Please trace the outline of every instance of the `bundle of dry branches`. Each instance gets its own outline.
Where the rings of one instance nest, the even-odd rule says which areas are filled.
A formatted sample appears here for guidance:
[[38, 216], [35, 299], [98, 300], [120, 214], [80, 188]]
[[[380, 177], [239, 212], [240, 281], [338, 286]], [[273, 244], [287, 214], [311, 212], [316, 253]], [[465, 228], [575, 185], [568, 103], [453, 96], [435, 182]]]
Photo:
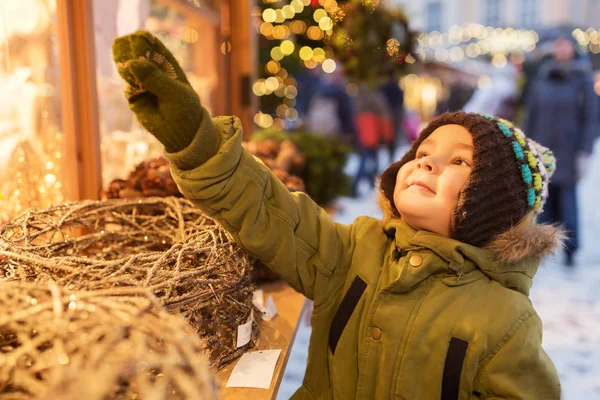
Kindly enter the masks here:
[[[167, 197], [163, 198], [122, 199], [68, 203], [44, 210], [29, 210], [0, 228], [0, 280], [41, 281], [53, 281], [72, 290], [116, 290], [125, 294], [128, 289], [141, 287], [149, 289], [169, 312], [182, 314], [207, 343], [211, 364], [219, 368], [241, 355], [252, 343], [236, 348], [237, 328], [251, 318], [253, 286], [249, 278], [252, 262], [248, 255], [235, 244], [231, 236], [186, 199]], [[258, 324], [254, 323], [252, 339], [258, 338]]]
[[116, 179], [111, 182], [106, 190], [102, 192], [102, 199], [121, 198], [160, 197], [172, 196], [183, 197], [174, 181], [170, 172], [169, 161], [163, 157], [160, 157], [139, 163], [126, 179]]
[[143, 288], [130, 288], [127, 295], [119, 294], [119, 288], [87, 292], [66, 290], [53, 282], [40, 283], [2, 282], [0, 288], [0, 400], [57, 399], [69, 400], [82, 399], [90, 400], [117, 399], [190, 399], [205, 400], [218, 398], [218, 383], [205, 358], [203, 343], [183, 319], [166, 313], [156, 298]]

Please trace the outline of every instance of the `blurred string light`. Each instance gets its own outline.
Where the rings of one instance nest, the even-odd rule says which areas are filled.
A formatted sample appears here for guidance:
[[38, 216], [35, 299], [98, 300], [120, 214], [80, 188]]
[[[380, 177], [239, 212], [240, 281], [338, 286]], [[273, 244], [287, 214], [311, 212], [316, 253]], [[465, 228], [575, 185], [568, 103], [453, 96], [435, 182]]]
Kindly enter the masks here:
[[[460, 25], [453, 25], [448, 32], [443, 33], [436, 31], [420, 35], [417, 39], [418, 44], [416, 53], [422, 61], [434, 61], [450, 63], [457, 63], [482, 56], [488, 56], [492, 58], [493, 65], [499, 68], [506, 67], [509, 55], [514, 55], [511, 61], [523, 60], [523, 54], [534, 50], [539, 40], [538, 34], [533, 30], [517, 30], [513, 28], [496, 28], [473, 23], [464, 23]], [[414, 62], [414, 58], [410, 62]]]
[[[338, 67], [333, 58], [333, 52], [329, 49], [307, 46], [298, 46], [295, 39], [297, 35], [304, 35], [310, 40], [318, 42], [327, 37], [331, 37], [335, 21], [339, 21], [345, 15], [336, 0], [291, 0], [288, 4], [282, 5], [280, 0], [261, 0], [268, 6], [260, 13], [255, 29], [266, 39], [270, 41], [279, 41], [269, 51], [270, 60], [265, 64], [264, 71], [267, 77], [256, 80], [251, 88], [255, 95], [260, 97], [273, 95], [281, 98], [282, 103], [276, 107], [276, 118], [260, 111], [255, 115], [254, 122], [262, 128], [285, 129], [286, 121], [292, 122], [298, 119], [298, 112], [295, 108], [296, 98], [298, 94], [297, 82], [282, 65], [286, 57], [296, 57], [302, 66], [311, 69], [321, 67], [325, 73], [334, 73]], [[310, 10], [309, 18], [295, 19], [300, 13], [306, 13], [306, 9]], [[190, 38], [194, 37], [193, 33], [189, 33]]]
[[585, 31], [578, 28], [573, 30], [572, 34], [575, 39], [578, 43], [583, 51], [588, 51], [594, 54], [600, 54], [600, 32], [593, 28], [589, 28]]
[[[467, 59], [482, 56], [489, 56], [492, 60], [492, 64], [498, 68], [502, 68], [506, 66], [509, 60], [514, 63], [522, 63], [525, 54], [534, 50], [539, 42], [539, 36], [535, 30], [519, 30], [512, 28], [496, 28], [473, 23], [464, 23], [460, 25], [454, 25], [445, 33], [434, 31], [420, 35], [417, 39], [417, 53], [421, 61], [434, 61], [450, 63], [460, 62]], [[582, 51], [600, 54], [600, 31], [594, 28], [583, 29], [577, 28], [572, 31], [572, 35], [579, 45]], [[408, 56], [406, 61], [412, 63], [414, 59], [409, 61]]]

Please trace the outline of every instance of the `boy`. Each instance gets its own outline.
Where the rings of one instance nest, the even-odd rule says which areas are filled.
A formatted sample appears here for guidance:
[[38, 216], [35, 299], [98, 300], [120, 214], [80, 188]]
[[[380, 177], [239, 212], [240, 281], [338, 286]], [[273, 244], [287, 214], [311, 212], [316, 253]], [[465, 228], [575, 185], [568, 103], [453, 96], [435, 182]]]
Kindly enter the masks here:
[[242, 128], [234, 116], [211, 119], [169, 51], [149, 33], [139, 32], [116, 40], [112, 50], [120, 74], [129, 84], [126, 95], [140, 122], [165, 145], [175, 180], [183, 194], [230, 231], [237, 243], [286, 279], [294, 288], [314, 301], [313, 326], [305, 380], [292, 399], [559, 399], [560, 387], [555, 367], [541, 347], [541, 322], [527, 296], [540, 259], [556, 246], [560, 235], [553, 227], [535, 224], [535, 216], [541, 211], [553, 165], [551, 154], [505, 121], [476, 114], [448, 113], [433, 121], [401, 160], [391, 165], [381, 177], [381, 200], [386, 217], [384, 221], [362, 216], [350, 225], [337, 224], [304, 193], [290, 193], [271, 171], [242, 148]]

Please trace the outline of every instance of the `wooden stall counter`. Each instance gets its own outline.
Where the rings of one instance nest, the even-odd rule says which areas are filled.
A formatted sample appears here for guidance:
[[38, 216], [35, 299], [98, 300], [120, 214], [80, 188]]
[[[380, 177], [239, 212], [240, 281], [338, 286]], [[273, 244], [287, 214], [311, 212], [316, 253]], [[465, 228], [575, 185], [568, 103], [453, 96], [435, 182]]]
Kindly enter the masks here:
[[221, 398], [225, 400], [258, 400], [275, 399], [283, 376], [300, 321], [307, 307], [308, 302], [305, 297], [292, 289], [286, 281], [262, 284], [258, 287], [264, 289], [265, 299], [271, 294], [276, 305], [278, 313], [271, 321], [261, 321], [260, 335], [257, 349], [250, 351], [277, 349], [281, 349], [281, 353], [278, 359], [271, 384], [270, 389], [246, 388], [227, 388], [226, 385], [237, 360], [218, 372], [218, 376], [221, 382]]

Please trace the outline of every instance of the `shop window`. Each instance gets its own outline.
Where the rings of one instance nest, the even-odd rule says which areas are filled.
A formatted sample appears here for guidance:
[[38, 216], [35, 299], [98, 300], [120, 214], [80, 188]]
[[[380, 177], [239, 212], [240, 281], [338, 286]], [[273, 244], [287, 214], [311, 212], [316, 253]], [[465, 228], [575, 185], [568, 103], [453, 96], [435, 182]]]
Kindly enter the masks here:
[[211, 113], [220, 113], [218, 83], [223, 72], [221, 56], [224, 57], [219, 49], [219, 24], [203, 13], [205, 7], [216, 7], [217, 2], [199, 2], [190, 0], [94, 0], [93, 5], [96, 54], [99, 115], [100, 125], [102, 169], [102, 186], [106, 188], [111, 181], [117, 178], [124, 178], [142, 161], [163, 155], [163, 146], [151, 135], [146, 132], [129, 109], [123, 93], [124, 83], [118, 75], [111, 56], [111, 46], [115, 37], [131, 33], [139, 29], [148, 30], [157, 36], [173, 53], [186, 73], [190, 82], [201, 98], [203, 106], [208, 108]]
[[61, 126], [61, 90], [56, 21], [56, 0], [0, 0], [0, 222], [30, 207], [42, 208], [63, 202], [65, 198], [65, 141]]

